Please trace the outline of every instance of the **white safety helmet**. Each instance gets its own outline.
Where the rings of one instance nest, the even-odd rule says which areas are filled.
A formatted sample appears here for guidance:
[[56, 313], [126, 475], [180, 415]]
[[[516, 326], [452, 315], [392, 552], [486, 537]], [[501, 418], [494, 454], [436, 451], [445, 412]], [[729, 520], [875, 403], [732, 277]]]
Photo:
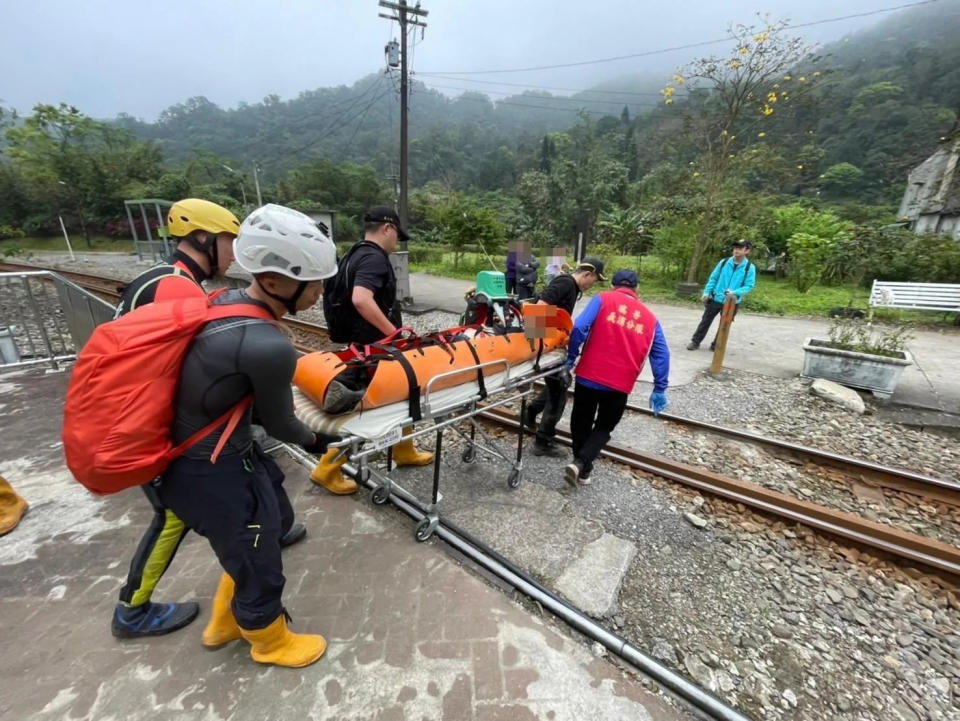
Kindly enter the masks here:
[[336, 249], [334, 244], [307, 215], [290, 208], [274, 204], [267, 204], [251, 212], [240, 226], [239, 233], [234, 242], [234, 257], [242, 268], [254, 275], [266, 272], [273, 272], [305, 282], [327, 279], [337, 274]]

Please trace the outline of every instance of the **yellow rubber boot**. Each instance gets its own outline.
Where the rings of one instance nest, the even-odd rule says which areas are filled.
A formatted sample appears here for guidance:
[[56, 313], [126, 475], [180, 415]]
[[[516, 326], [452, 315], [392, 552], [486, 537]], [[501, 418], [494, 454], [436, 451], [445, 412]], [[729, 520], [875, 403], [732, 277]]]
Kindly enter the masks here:
[[416, 447], [412, 439], [407, 439], [399, 442], [393, 446], [393, 462], [398, 466], [421, 466], [431, 464], [435, 455], [431, 452], [420, 451]]
[[0, 477], [0, 536], [12, 531], [17, 525], [28, 508], [27, 502], [17, 494], [6, 480]]
[[266, 628], [253, 630], [241, 629], [242, 636], [251, 644], [251, 658], [260, 663], [296, 668], [307, 666], [318, 660], [325, 652], [327, 644], [323, 636], [308, 634], [295, 634], [287, 628], [285, 618], [282, 614]]
[[234, 617], [231, 606], [235, 588], [234, 580], [227, 573], [223, 573], [212, 602], [211, 618], [202, 634], [202, 644], [209, 649], [216, 649], [226, 644], [242, 637], [241, 630]]
[[316, 484], [322, 486], [334, 495], [346, 495], [355, 493], [358, 487], [356, 481], [344, 477], [341, 471], [341, 467], [345, 462], [347, 456], [343, 455], [336, 457], [340, 449], [332, 448], [325, 452], [321, 457], [317, 465], [310, 474], [310, 479]]

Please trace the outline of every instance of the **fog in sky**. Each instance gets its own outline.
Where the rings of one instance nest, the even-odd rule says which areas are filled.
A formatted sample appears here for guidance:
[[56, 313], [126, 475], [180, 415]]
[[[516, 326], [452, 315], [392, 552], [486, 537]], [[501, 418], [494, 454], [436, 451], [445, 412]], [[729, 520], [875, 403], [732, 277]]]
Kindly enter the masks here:
[[[0, 103], [26, 113], [36, 102], [70, 102], [93, 117], [106, 118], [124, 112], [152, 121], [163, 108], [200, 94], [224, 107], [257, 102], [270, 93], [288, 99], [307, 89], [351, 83], [384, 67], [383, 45], [398, 34], [395, 25], [378, 17], [378, 0], [3, 0], [0, 16]], [[637, 53], [723, 37], [729, 23], [756, 21], [757, 10], [799, 24], [898, 5], [898, 0], [688, 0], [684, 2], [637, 0], [425, 0], [428, 27], [412, 53], [414, 71], [441, 73], [559, 64]], [[621, 75], [642, 72], [663, 74], [712, 49], [703, 47], [614, 62], [532, 72], [462, 76], [476, 80], [578, 88]], [[813, 44], [827, 42], [890, 16], [885, 14], [795, 30]], [[434, 79], [434, 84], [493, 91], [510, 89], [473, 82]]]

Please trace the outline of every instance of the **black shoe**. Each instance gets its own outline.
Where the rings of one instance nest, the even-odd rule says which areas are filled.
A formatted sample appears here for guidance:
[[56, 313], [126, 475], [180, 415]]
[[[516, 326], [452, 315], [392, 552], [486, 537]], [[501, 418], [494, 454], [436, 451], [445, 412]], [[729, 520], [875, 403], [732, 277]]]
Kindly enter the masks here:
[[324, 399], [322, 410], [325, 412], [333, 415], [345, 413], [354, 409], [366, 393], [366, 389], [352, 390], [339, 381], [333, 380], [328, 387]]
[[567, 483], [574, 487], [578, 487], [579, 477], [583, 467], [582, 462], [578, 459], [576, 459], [565, 467], [564, 476]]
[[304, 539], [306, 535], [306, 529], [304, 525], [300, 523], [294, 523], [288, 531], [287, 533], [282, 536], [279, 543], [281, 548], [285, 548], [293, 545]]
[[546, 456], [556, 458], [563, 458], [567, 456], [567, 450], [555, 442], [546, 443], [534, 442], [532, 450], [534, 456]]
[[696, 342], [691, 342], [686, 346], [687, 350], [696, 350], [699, 348], [700, 344]]
[[714, 342], [715, 343], [711, 343], [709, 348], [710, 348], [711, 351], [715, 351], [716, 349], [716, 343]]
[[131, 607], [118, 604], [115, 609], [111, 626], [112, 635], [119, 639], [124, 639], [163, 635], [174, 631], [191, 623], [198, 616], [199, 608], [197, 602], [173, 603], [158, 603], [148, 602], [140, 606]]

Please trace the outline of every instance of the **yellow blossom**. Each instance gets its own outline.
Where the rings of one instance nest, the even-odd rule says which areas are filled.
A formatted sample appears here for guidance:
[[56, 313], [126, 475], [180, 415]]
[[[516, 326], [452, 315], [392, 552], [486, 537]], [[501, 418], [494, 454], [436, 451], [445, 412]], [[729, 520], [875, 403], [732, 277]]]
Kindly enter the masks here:
[[764, 105], [762, 111], [765, 116], [769, 116], [770, 115], [774, 112], [772, 108], [768, 105]]
[[769, 31], [764, 33], [753, 36], [754, 41], [758, 43], [762, 43], [769, 39], [770, 35]]
[[743, 65], [741, 61], [734, 59], [729, 62], [729, 66], [733, 69], [739, 69]]
[[803, 170], [804, 166], [801, 164], [796, 166], [798, 170]]
[[764, 132], [759, 132], [757, 137], [760, 138], [761, 138], [765, 137], [766, 133]]
[[806, 81], [806, 77], [804, 76], [800, 76], [798, 80], [801, 84], [802, 83]]
[[789, 74], [787, 76], [786, 74], [783, 78], [784, 81], [790, 81], [792, 78]]
[[749, 50], [749, 46], [744, 45], [739, 48], [739, 54], [744, 55], [748, 54]]
[[674, 95], [674, 89], [671, 85], [667, 85], [664, 89], [659, 92], [666, 97], [669, 98]]
[[815, 71], [813, 74], [814, 77], [819, 77], [821, 73], [819, 72], [821, 71]]
[[776, 92], [770, 92], [767, 96], [767, 100], [769, 103], [773, 103], [777, 102], [777, 96]]
[[697, 177], [701, 174], [697, 171], [696, 170], [693, 174], [693, 177]]
[[778, 84], [774, 84], [773, 87], [775, 89], [779, 89], [780, 85]]
[[733, 158], [736, 156], [733, 154], [729, 154], [729, 156], [728, 157], [732, 159]]
[[729, 133], [728, 132], [726, 129], [724, 129], [722, 130], [721, 131], [721, 135], [725, 136]]
[[668, 98], [665, 100], [665, 104], [668, 105], [672, 104], [673, 103], [673, 99], [672, 98]]
[[780, 97], [785, 100], [789, 98], [788, 94], [784, 93], [782, 93]]
[[683, 76], [679, 75], [675, 75], [674, 74], [673, 79], [676, 84], [681, 85], [685, 83], [685, 79]]

